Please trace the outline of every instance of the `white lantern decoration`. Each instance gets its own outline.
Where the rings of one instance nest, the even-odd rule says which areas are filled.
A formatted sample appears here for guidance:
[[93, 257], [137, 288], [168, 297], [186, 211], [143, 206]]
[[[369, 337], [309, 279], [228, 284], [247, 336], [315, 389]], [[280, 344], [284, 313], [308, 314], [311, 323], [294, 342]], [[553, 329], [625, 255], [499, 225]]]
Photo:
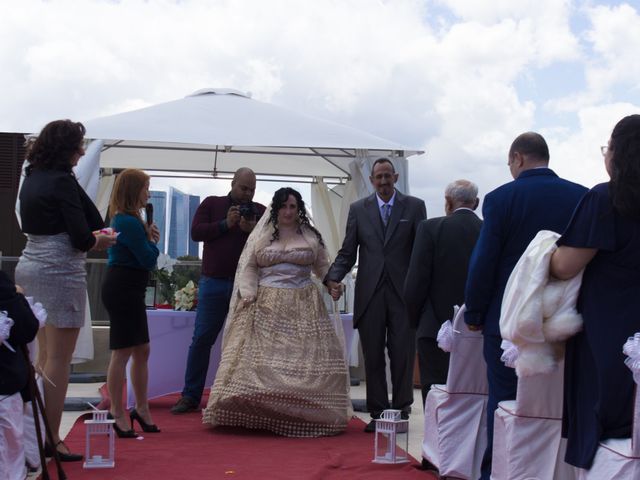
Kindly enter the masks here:
[[109, 412], [105, 410], [98, 410], [94, 408], [92, 419], [83, 421], [86, 427], [86, 447], [84, 468], [113, 468], [115, 465], [114, 450], [114, 432], [112, 426], [115, 420], [107, 418]]
[[401, 417], [401, 410], [383, 410], [380, 418], [376, 420], [375, 443], [375, 449], [373, 463], [383, 463], [387, 464], [406, 463], [410, 461], [408, 457], [408, 444], [409, 420], [403, 420]]

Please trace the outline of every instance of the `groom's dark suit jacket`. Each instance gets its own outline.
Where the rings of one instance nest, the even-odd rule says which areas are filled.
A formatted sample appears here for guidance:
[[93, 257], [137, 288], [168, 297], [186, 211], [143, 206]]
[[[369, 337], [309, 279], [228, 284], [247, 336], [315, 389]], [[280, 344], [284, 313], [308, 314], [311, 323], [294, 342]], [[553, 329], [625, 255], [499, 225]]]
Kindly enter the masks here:
[[398, 295], [402, 296], [403, 288], [418, 225], [426, 216], [426, 208], [423, 200], [397, 192], [388, 226], [385, 231], [381, 218], [380, 211], [375, 193], [353, 203], [350, 207], [343, 244], [324, 280], [341, 281], [358, 260], [358, 269], [355, 289], [353, 327], [357, 327], [385, 271]]

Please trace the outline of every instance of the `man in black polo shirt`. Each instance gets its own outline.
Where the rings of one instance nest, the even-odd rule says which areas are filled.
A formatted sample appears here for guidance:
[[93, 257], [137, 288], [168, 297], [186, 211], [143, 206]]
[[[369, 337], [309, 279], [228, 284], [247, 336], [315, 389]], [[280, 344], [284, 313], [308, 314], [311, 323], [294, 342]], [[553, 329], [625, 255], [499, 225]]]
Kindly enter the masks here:
[[171, 413], [178, 414], [198, 410], [207, 374], [211, 349], [217, 338], [226, 318], [233, 287], [234, 277], [238, 261], [249, 234], [265, 210], [263, 205], [252, 202], [256, 184], [255, 172], [247, 168], [241, 168], [236, 171], [231, 184], [231, 191], [226, 197], [209, 196], [201, 203], [196, 212], [192, 223], [191, 234], [193, 240], [204, 242], [201, 280], [199, 281], [198, 302], [194, 332], [188, 355], [184, 386], [181, 398], [171, 409]]

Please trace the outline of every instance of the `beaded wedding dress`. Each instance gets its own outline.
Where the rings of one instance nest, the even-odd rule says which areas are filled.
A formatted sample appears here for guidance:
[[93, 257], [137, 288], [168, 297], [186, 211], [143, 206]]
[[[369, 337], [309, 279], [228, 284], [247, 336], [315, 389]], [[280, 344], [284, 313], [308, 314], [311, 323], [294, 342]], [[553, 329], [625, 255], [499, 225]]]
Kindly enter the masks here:
[[310, 248], [275, 249], [270, 246], [261, 248], [248, 244], [253, 250], [236, 279], [238, 297], [256, 296], [256, 301], [246, 307], [239, 301], [232, 302], [224, 336], [222, 358], [203, 418], [203, 423], [269, 430], [280, 435], [294, 437], [313, 437], [339, 434], [346, 428], [351, 412], [347, 369], [343, 349], [318, 289], [311, 279], [312, 271], [322, 279], [328, 267], [326, 251], [309, 232], [304, 232]]

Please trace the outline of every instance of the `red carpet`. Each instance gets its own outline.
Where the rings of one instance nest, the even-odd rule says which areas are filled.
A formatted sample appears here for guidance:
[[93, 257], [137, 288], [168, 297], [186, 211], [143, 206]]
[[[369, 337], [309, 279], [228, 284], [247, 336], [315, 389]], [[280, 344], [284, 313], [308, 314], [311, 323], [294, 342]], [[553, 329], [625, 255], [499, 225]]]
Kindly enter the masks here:
[[[280, 437], [267, 432], [232, 428], [212, 428], [202, 424], [200, 413], [193, 413], [177, 416], [171, 414], [168, 409], [177, 401], [178, 395], [170, 395], [151, 402], [153, 418], [163, 431], [158, 434], [144, 434], [144, 440], [116, 439], [116, 468], [83, 470], [81, 462], [62, 464], [70, 480], [94, 479], [127, 480], [154, 479], [253, 479], [359, 479], [376, 480], [411, 479], [434, 480], [437, 476], [418, 469], [418, 462], [401, 465], [381, 465], [372, 463], [374, 435], [363, 433], [364, 422], [353, 418], [344, 434], [334, 437], [299, 439]], [[82, 416], [73, 427], [65, 441], [73, 452], [85, 453], [85, 429]], [[48, 467], [53, 479], [57, 477], [52, 461]]]

